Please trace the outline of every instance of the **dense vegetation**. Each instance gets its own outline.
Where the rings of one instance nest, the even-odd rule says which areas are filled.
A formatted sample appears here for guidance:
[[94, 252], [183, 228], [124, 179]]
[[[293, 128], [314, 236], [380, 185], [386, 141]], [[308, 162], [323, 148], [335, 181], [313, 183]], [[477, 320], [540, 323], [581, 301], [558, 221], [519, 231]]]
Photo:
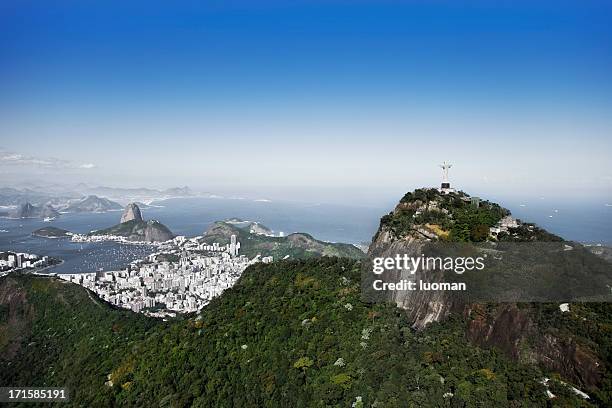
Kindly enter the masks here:
[[[478, 199], [474, 202], [471, 197], [463, 192], [444, 194], [435, 189], [418, 189], [404, 195], [400, 202], [394, 211], [382, 217], [381, 226], [387, 227], [396, 237], [401, 238], [411, 234], [426, 225], [440, 239], [455, 242], [480, 242], [489, 239], [489, 229], [494, 226], [504, 217], [510, 215], [510, 211], [495, 203]], [[509, 233], [503, 233], [497, 238], [502, 241], [544, 241], [559, 240], [561, 239], [543, 230], [532, 224], [523, 224], [516, 228], [512, 228]]]
[[[126, 351], [144, 339], [154, 329], [158, 330], [164, 327], [162, 322], [123, 310], [113, 309], [79, 286], [50, 278], [36, 278], [25, 275], [12, 274], [0, 280], [0, 297], [2, 308], [0, 315], [0, 384], [5, 385], [15, 385], [66, 386], [75, 394], [87, 395], [90, 403], [100, 403], [103, 392], [100, 381], [123, 360]], [[74, 401], [82, 400], [78, 395], [74, 395]]]
[[[543, 373], [537, 367], [515, 363], [493, 349], [487, 350], [471, 345], [465, 338], [464, 320], [457, 316], [419, 332], [412, 332], [402, 311], [389, 304], [371, 304], [360, 301], [360, 264], [354, 261], [330, 258], [250, 266], [234, 287], [215, 300], [199, 315], [168, 322], [155, 321], [133, 313], [112, 309], [96, 300], [84, 288], [46, 278], [13, 275], [0, 280], [0, 337], [0, 382], [4, 385], [68, 386], [72, 393], [72, 406], [191, 406], [210, 407], [239, 406], [344, 407], [377, 406], [381, 407], [430, 406], [465, 407], [488, 406], [533, 407], [551, 404], [541, 378], [551, 376], [550, 388], [557, 396], [554, 401], [557, 406], [584, 406], [589, 405], [555, 379], [554, 373]], [[16, 340], [20, 347], [15, 353], [8, 353], [6, 345]]]

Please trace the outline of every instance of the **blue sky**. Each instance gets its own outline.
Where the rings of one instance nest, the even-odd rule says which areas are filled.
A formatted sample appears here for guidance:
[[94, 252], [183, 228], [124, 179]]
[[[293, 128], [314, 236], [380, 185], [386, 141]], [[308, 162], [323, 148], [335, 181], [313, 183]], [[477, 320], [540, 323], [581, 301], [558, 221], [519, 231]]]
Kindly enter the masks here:
[[[395, 195], [412, 188], [439, 182], [437, 163], [447, 159], [455, 163], [450, 176], [459, 187], [482, 194], [576, 194], [596, 197], [611, 196], [612, 106], [612, 6], [603, 2], [441, 2], [294, 1], [276, 2], [105, 2], [83, 1], [43, 2], [13, 1], [0, 5], [0, 150], [0, 167], [8, 184], [42, 176], [69, 182], [83, 181], [96, 184], [163, 186], [188, 184], [202, 189], [309, 197], [314, 194], [319, 199], [369, 192]], [[44, 160], [62, 165], [39, 165]]]

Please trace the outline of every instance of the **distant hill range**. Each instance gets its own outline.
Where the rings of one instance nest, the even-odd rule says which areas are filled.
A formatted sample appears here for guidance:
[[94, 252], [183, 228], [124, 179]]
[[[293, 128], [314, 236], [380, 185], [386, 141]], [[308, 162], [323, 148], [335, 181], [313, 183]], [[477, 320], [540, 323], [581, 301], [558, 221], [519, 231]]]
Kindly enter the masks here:
[[[43, 205], [57, 196], [52, 193], [25, 188], [26, 189], [20, 189], [5, 187], [0, 189], [0, 205], [5, 206], [15, 206], [27, 203], [31, 203], [35, 205]], [[76, 194], [64, 194], [64, 201], [81, 196]]]
[[269, 228], [259, 222], [243, 220], [239, 218], [231, 218], [224, 221], [225, 223], [230, 224], [243, 230], [247, 230], [253, 234], [264, 235], [273, 235], [273, 231]]
[[103, 212], [115, 210], [121, 210], [123, 207], [118, 203], [105, 198], [94, 195], [90, 195], [77, 202], [73, 202], [63, 209], [64, 212]]
[[142, 214], [138, 206], [134, 203], [130, 203], [125, 209], [121, 217], [119, 224], [102, 230], [93, 231], [88, 235], [111, 235], [124, 237], [132, 241], [155, 242], [163, 242], [173, 238], [174, 234], [163, 224], [156, 220], [144, 221]]
[[26, 218], [49, 218], [56, 217], [61, 214], [50, 205], [35, 206], [27, 202], [14, 209], [7, 211], [1, 212], [0, 216], [17, 219]]
[[195, 193], [187, 186], [164, 189], [136, 188], [119, 188], [103, 186], [93, 187], [82, 183], [72, 186], [64, 186], [56, 184], [37, 184], [27, 188], [0, 187], [0, 206], [16, 206], [27, 202], [38, 206], [49, 204], [61, 211], [77, 202], [85, 200], [91, 196], [104, 197], [109, 200], [123, 202], [146, 202], [171, 198], [186, 197], [208, 193]]
[[179, 187], [175, 187], [161, 190], [157, 189], [143, 188], [120, 188], [103, 186], [93, 187], [85, 185], [79, 185], [78, 190], [83, 194], [90, 194], [108, 197], [115, 200], [128, 200], [132, 202], [139, 201], [147, 201], [157, 199], [162, 199], [182, 197], [188, 197], [196, 195], [188, 186]]
[[[306, 233], [294, 233], [284, 237], [276, 237], [262, 234], [256, 231], [272, 231], [262, 224], [236, 219], [229, 220], [216, 222], [209, 227], [203, 236], [203, 241], [210, 244], [216, 242], [224, 245], [230, 242], [231, 236], [235, 234], [241, 245], [240, 253], [249, 257], [253, 257], [259, 254], [263, 256], [271, 255], [276, 259], [281, 259], [288, 256], [292, 258], [309, 258], [323, 256], [332, 256], [358, 259], [363, 258], [365, 254], [359, 249], [351, 244], [339, 243], [331, 243], [318, 240]], [[255, 224], [256, 228], [252, 229]]]

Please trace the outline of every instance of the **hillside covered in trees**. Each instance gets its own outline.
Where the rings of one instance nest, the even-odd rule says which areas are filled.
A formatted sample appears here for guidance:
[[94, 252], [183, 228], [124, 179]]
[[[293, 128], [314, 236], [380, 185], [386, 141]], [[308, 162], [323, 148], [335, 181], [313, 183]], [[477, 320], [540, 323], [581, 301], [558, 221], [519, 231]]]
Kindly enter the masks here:
[[[269, 265], [257, 264], [247, 269], [236, 285], [214, 301], [199, 314], [166, 322], [111, 308], [80, 287], [50, 278], [14, 275], [0, 279], [0, 382], [4, 385], [63, 386], [69, 387], [73, 406], [159, 406], [178, 407], [283, 406], [382, 407], [433, 406], [461, 407], [490, 406], [532, 407], [537, 406], [604, 406], [609, 403], [610, 379], [607, 373], [601, 389], [589, 390], [590, 400], [581, 398], [553, 372], [544, 372], [535, 365], [512, 361], [494, 348], [484, 349], [472, 345], [464, 335], [465, 323], [459, 315], [416, 332], [411, 329], [402, 310], [388, 304], [367, 304], [360, 300], [360, 262], [335, 258], [320, 259], [278, 262]], [[609, 334], [610, 322], [605, 310], [585, 305], [592, 330]], [[554, 310], [542, 310], [541, 318], [570, 319]], [[597, 337], [592, 340], [609, 342], [609, 338]], [[552, 401], [547, 395], [547, 390], [556, 396]], [[551, 378], [544, 386], [543, 378]]]

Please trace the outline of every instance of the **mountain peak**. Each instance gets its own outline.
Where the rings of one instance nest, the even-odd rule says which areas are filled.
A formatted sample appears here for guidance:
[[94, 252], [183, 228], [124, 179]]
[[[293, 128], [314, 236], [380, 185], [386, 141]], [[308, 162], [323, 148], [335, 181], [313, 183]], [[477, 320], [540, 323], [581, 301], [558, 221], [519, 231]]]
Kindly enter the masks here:
[[121, 217], [120, 222], [120, 223], [124, 223], [132, 220], [143, 221], [142, 215], [140, 209], [137, 204], [133, 203], [129, 203], [126, 207]]

